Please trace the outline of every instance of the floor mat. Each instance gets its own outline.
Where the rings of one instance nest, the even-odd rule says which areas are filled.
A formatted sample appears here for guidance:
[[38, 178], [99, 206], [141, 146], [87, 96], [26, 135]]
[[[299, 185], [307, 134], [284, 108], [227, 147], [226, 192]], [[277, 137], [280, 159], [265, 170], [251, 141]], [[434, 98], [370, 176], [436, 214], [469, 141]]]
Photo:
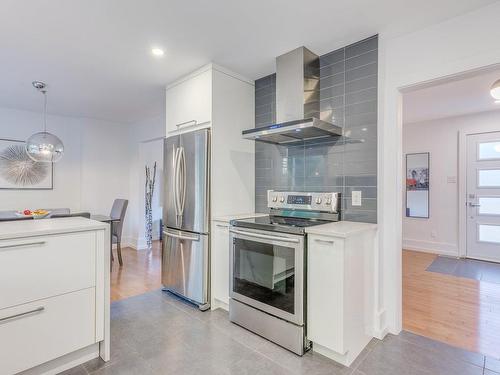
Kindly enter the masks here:
[[443, 256], [438, 256], [425, 271], [445, 274], [492, 283], [500, 284], [500, 264], [491, 262], [481, 261], [469, 259], [460, 259]]

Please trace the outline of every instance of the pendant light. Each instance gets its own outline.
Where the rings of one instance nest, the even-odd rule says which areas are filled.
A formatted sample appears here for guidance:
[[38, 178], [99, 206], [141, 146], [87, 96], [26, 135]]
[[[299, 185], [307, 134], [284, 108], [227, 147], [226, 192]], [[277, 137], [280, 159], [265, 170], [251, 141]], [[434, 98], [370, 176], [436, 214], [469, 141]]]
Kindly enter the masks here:
[[497, 100], [500, 100], [500, 79], [499, 79], [491, 86], [490, 93], [493, 98]]
[[35, 81], [31, 83], [37, 90], [43, 94], [44, 100], [44, 113], [43, 117], [44, 121], [44, 127], [42, 132], [36, 133], [29, 137], [26, 143], [26, 152], [31, 159], [37, 162], [57, 162], [63, 156], [64, 150], [64, 146], [61, 140], [56, 136], [46, 131], [47, 123], [47, 91], [45, 82]]

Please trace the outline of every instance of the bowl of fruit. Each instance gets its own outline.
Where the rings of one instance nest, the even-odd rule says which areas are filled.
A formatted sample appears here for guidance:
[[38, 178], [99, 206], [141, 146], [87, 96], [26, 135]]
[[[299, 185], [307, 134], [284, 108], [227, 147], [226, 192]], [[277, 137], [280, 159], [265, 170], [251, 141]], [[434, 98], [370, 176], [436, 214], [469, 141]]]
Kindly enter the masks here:
[[50, 211], [42, 209], [39, 209], [33, 210], [26, 209], [22, 211], [18, 211], [16, 214], [21, 217], [31, 217], [35, 219], [40, 219], [45, 217], [49, 215]]

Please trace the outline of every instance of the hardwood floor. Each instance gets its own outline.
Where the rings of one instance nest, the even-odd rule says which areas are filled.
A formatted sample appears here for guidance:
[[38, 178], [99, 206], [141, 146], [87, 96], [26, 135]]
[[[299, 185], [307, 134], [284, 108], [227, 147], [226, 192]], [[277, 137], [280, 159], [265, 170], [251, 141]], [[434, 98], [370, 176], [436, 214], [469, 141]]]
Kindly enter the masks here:
[[437, 255], [404, 250], [403, 255], [403, 328], [408, 331], [456, 346], [467, 350], [481, 353], [496, 358], [500, 358], [500, 285], [496, 284], [437, 273], [425, 271]]
[[151, 251], [145, 250], [135, 250], [131, 248], [122, 248], [123, 266], [119, 266], [115, 250], [115, 260], [112, 267], [111, 274], [111, 300], [114, 301], [141, 294], [161, 287], [161, 246], [159, 241], [155, 241]]

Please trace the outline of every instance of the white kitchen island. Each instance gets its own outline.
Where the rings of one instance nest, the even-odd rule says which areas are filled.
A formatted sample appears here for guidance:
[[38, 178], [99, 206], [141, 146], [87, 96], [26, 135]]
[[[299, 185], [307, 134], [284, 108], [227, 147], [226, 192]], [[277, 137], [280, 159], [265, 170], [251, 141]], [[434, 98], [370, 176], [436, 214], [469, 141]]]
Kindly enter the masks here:
[[109, 336], [110, 328], [110, 238], [109, 225], [80, 217], [2, 222], [0, 228], [0, 374], [55, 374], [99, 356], [106, 361], [110, 358]]

